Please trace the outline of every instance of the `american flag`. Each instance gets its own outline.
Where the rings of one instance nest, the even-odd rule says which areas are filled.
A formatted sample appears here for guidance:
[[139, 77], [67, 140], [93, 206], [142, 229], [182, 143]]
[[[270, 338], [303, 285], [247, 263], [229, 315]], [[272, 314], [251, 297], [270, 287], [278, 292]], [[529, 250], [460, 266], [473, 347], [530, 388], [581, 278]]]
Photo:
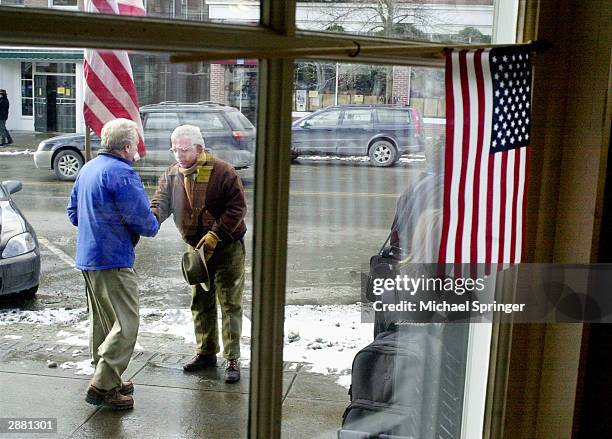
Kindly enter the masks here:
[[[138, 97], [135, 88], [131, 66], [127, 52], [123, 51], [93, 50], [86, 49], [84, 56], [85, 60], [84, 67], [85, 88], [84, 95], [84, 116], [85, 122], [99, 137], [104, 123], [116, 118], [124, 118], [132, 120], [138, 124], [140, 137], [138, 147], [138, 155], [144, 158], [145, 150], [142, 123], [140, 119]], [[87, 0], [86, 5], [87, 12], [124, 15], [145, 15], [145, 9], [141, 0]]]
[[439, 262], [452, 264], [465, 263], [510, 264], [520, 262], [523, 247], [530, 136], [531, 68], [529, 49], [522, 47], [499, 48], [472, 50], [448, 50], [446, 57], [446, 101], [447, 115], [445, 159], [444, 194]]

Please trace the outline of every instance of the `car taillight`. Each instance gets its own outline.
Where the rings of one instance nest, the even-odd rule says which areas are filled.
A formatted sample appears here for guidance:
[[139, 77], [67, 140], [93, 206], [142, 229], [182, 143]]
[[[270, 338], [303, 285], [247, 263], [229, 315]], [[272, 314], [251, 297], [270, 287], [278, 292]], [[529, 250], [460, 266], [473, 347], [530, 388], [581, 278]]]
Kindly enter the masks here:
[[422, 133], [422, 129], [421, 120], [417, 111], [413, 110], [413, 117], [415, 124], [414, 122], [415, 127], [416, 135], [421, 135]]
[[246, 132], [242, 131], [232, 131], [232, 135], [234, 139], [240, 141], [248, 138], [248, 134]]

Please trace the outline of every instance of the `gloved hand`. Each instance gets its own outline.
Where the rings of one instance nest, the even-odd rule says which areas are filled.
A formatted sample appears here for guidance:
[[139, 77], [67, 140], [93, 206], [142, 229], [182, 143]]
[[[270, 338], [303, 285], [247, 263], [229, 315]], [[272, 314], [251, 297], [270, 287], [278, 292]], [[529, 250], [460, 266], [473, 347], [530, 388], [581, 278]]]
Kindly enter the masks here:
[[205, 260], [208, 261], [213, 254], [216, 247], [220, 239], [216, 233], [212, 231], [208, 231], [203, 237], [197, 244], [196, 249], [204, 245], [204, 250]]

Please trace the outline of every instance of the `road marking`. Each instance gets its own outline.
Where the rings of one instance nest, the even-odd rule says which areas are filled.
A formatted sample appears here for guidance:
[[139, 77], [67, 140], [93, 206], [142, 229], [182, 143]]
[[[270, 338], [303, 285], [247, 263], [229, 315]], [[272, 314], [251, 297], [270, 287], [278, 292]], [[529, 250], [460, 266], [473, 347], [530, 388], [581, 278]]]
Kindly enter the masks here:
[[69, 255], [59, 248], [52, 244], [45, 238], [38, 237], [38, 241], [50, 250], [54, 254], [60, 259], [68, 265], [73, 268], [76, 266], [73, 260]]

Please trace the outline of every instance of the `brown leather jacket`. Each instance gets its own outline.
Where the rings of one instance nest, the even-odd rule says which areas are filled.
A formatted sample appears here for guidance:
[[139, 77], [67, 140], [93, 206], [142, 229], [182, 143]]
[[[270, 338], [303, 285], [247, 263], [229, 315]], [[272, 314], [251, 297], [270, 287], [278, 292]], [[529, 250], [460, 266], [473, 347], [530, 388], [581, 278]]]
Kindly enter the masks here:
[[[151, 208], [161, 225], [172, 213], [174, 221], [182, 236], [183, 240], [191, 246], [195, 246], [208, 231], [214, 231], [221, 239], [221, 243], [240, 239], [246, 234], [246, 226], [244, 220], [247, 210], [242, 182], [232, 166], [222, 160], [214, 159], [208, 183], [201, 183], [194, 181], [193, 198], [193, 207], [189, 202], [185, 192], [184, 177], [179, 170], [178, 164], [171, 165], [159, 179], [157, 189], [151, 201]], [[205, 164], [210, 166], [210, 161]]]

